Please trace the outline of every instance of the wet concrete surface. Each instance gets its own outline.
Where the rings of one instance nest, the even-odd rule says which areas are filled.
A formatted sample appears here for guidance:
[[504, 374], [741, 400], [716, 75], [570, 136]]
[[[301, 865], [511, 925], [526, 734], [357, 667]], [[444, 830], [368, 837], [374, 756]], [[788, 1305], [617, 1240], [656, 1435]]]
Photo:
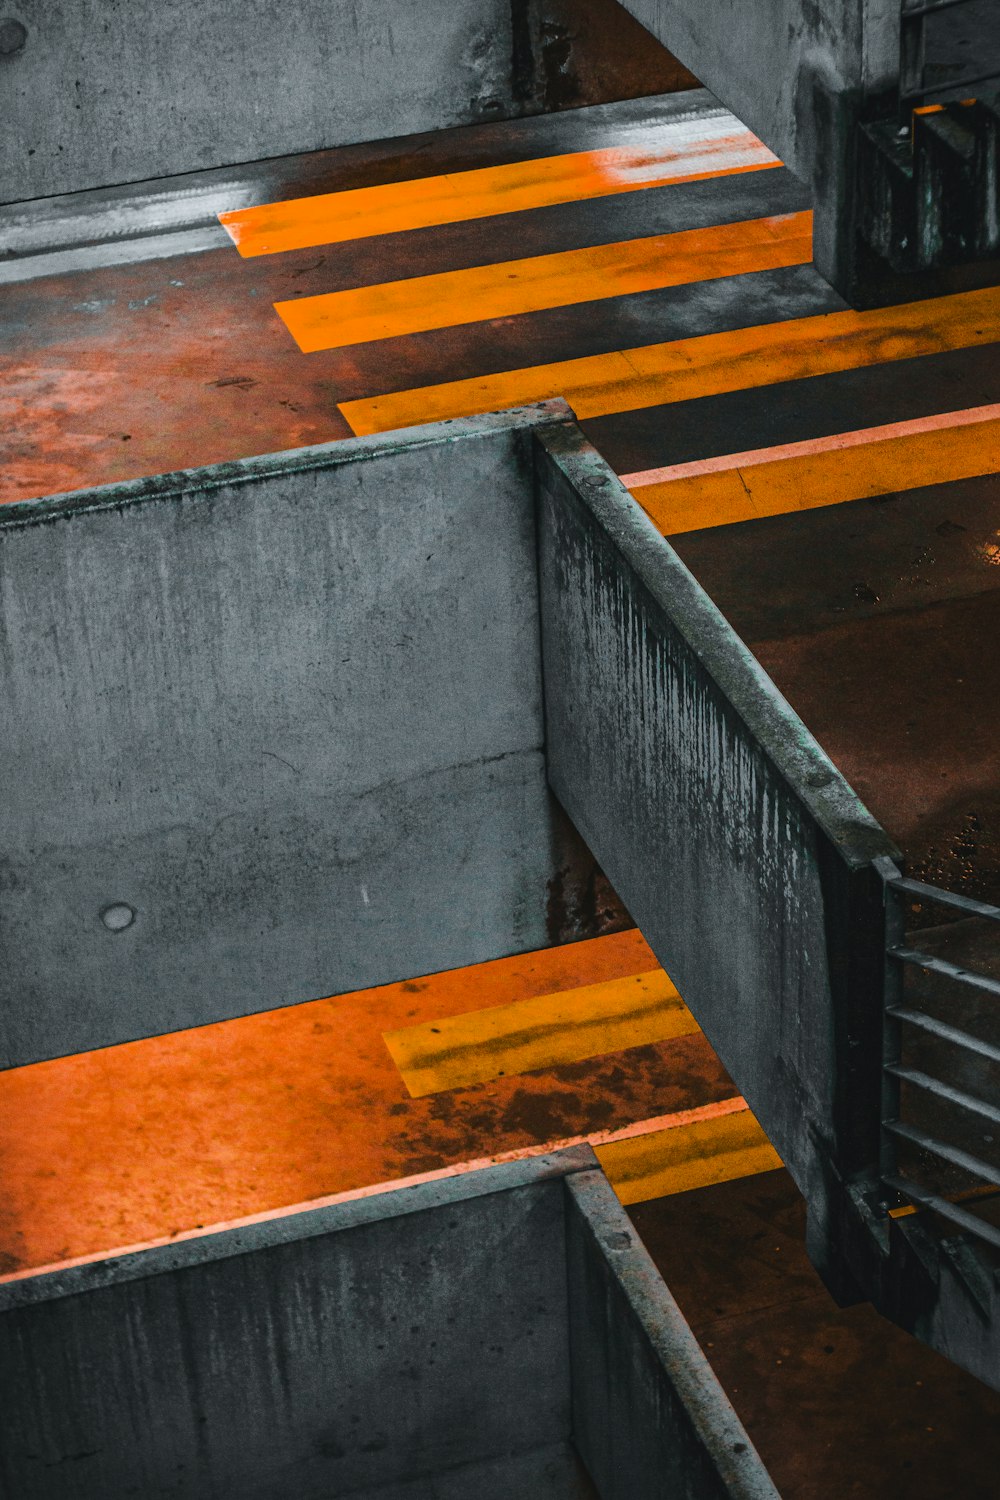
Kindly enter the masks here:
[[874, 1500], [992, 1500], [1000, 1490], [1000, 1393], [990, 1390], [882, 1318], [867, 1303], [840, 1310], [831, 1298], [804, 1253], [804, 1205], [786, 1172], [775, 1172], [642, 1204], [629, 1213], [738, 1412], [784, 1500], [840, 1500], [849, 1496]]
[[413, 1099], [384, 1040], [384, 1032], [653, 970], [655, 959], [637, 930], [357, 993], [325, 999], [0, 1073], [0, 1275], [460, 1163], [597, 1132], [730, 1099], [737, 1092], [705, 1037], [698, 1033]]
[[338, 439], [352, 435], [338, 402], [687, 335], [831, 310], [842, 304], [810, 266], [798, 266], [457, 326], [303, 355], [273, 309], [276, 301], [518, 258], [802, 210], [808, 203], [803, 188], [783, 169], [732, 175], [252, 258], [242, 259], [216, 218], [227, 209], [633, 143], [669, 120], [719, 111], [710, 95], [696, 91], [304, 155], [0, 209], [0, 417], [0, 500], [8, 501]]
[[[674, 545], [904, 854], [906, 874], [982, 901], [1000, 904], [1000, 703], [994, 666], [1000, 626], [1000, 478], [989, 476], [806, 513], [798, 513], [677, 537]], [[910, 945], [986, 976], [1000, 977], [1000, 923], [956, 918], [954, 911], [908, 896], [904, 914]], [[904, 1081], [898, 1114], [906, 1124], [1000, 1172], [1000, 1129], [976, 1112]], [[991, 1044], [1000, 1045], [997, 996], [906, 965], [902, 967], [902, 1003]], [[1000, 1064], [907, 1023], [902, 1029], [901, 1063], [978, 1100], [1000, 1099]], [[947, 1197], [982, 1188], [982, 1177], [908, 1142], [897, 1150], [901, 1174]], [[977, 1200], [976, 1213], [996, 1220], [996, 1202]]]
[[908, 874], [986, 901], [1000, 898], [1000, 701], [992, 665], [1000, 624], [1000, 479], [992, 476], [841, 506], [792, 514], [675, 538], [675, 547], [905, 855]]

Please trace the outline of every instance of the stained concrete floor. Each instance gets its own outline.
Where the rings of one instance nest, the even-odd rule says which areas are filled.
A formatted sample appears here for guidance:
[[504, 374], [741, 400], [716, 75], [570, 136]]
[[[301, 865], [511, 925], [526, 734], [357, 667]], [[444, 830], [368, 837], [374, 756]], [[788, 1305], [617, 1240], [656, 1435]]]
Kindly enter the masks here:
[[1000, 632], [1000, 477], [991, 475], [814, 511], [783, 515], [673, 538], [674, 545], [906, 857], [908, 873], [989, 902], [1000, 899], [1000, 703], [991, 666]]
[[774, 1172], [636, 1206], [629, 1215], [672, 1291], [785, 1500], [841, 1500], [850, 1496], [889, 1500], [992, 1500], [1000, 1491], [1000, 1393], [992, 1391], [879, 1316], [867, 1303], [841, 1310], [833, 1302], [805, 1255], [803, 1203], [786, 1172]]

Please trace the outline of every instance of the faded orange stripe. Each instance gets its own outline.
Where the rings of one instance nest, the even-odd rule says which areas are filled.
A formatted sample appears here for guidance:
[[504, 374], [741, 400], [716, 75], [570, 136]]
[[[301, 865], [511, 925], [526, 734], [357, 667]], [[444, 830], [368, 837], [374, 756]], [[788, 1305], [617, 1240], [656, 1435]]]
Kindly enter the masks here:
[[697, 1032], [699, 1028], [662, 968], [647, 972], [446, 1017], [385, 1033], [385, 1041], [412, 1098], [588, 1059]]
[[420, 423], [466, 416], [563, 396], [583, 419], [912, 358], [995, 342], [1000, 334], [1000, 288], [989, 288], [897, 307], [817, 315], [720, 333], [715, 333], [460, 380], [342, 403], [340, 409], [357, 435], [368, 435]]
[[[411, 1099], [382, 1034], [429, 1021], [648, 973], [657, 963], [640, 933], [632, 931], [302, 1004], [0, 1072], [0, 1177], [4, 1186], [0, 1219], [0, 1271], [42, 1265], [269, 1211], [498, 1152], [551, 1144], [552, 1139], [633, 1125], [671, 1108], [694, 1107], [733, 1093], [703, 1038], [694, 1035], [662, 1045], [663, 1073], [642, 1069], [622, 1087], [612, 1060], [580, 1063], [573, 1081], [545, 1071], [483, 1085], [453, 1113], [441, 1112], [434, 1097]], [[668, 1058], [675, 1047], [682, 1066], [674, 1077]]]
[[633, 143], [599, 150], [563, 154], [521, 162], [287, 200], [223, 213], [218, 216], [244, 258], [434, 226], [778, 166], [780, 162], [752, 133], [724, 116], [722, 130], [714, 134], [699, 120], [697, 136], [670, 123]]
[[562, 252], [275, 303], [276, 309], [304, 353], [536, 311], [805, 262], [811, 258], [811, 213], [796, 213]]
[[771, 448], [739, 453], [622, 476], [624, 483], [665, 535], [696, 529], [807, 509], [992, 473], [1000, 470], [1000, 404], [931, 416]]

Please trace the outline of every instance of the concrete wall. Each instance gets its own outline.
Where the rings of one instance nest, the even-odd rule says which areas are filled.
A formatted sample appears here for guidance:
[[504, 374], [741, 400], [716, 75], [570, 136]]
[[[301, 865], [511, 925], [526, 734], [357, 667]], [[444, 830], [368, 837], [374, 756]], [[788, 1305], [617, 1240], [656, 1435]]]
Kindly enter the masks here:
[[4, 129], [0, 137], [0, 201], [9, 202], [345, 144], [682, 87], [687, 75], [659, 48], [642, 44], [640, 27], [615, 21], [615, 0], [586, 0], [581, 13], [567, 0], [304, 0], [280, 7], [271, 0], [177, 0], [167, 6], [147, 0], [6, 0], [0, 33], [0, 86], [4, 99]]
[[777, 1493], [678, 1307], [623, 1212], [603, 1172], [591, 1170], [567, 1178], [568, 1216], [567, 1236], [574, 1441], [603, 1500], [723, 1500], [776, 1500]]
[[882, 896], [871, 859], [891, 849], [888, 840], [664, 539], [573, 428], [541, 437], [539, 526], [548, 765], [551, 783], [821, 1218], [831, 1162], [845, 1173], [877, 1159], [881, 1008]]
[[110, 1272], [99, 1262], [47, 1289], [42, 1278], [1, 1288], [0, 1359], [5, 1395], [0, 1422], [0, 1490], [21, 1500], [109, 1500], [113, 1496], [322, 1500], [568, 1440], [570, 1425], [563, 1188], [558, 1172], [533, 1165], [469, 1190], [467, 1177], [304, 1214], [119, 1260]]
[[2, 508], [0, 523], [0, 754], [12, 773], [0, 806], [0, 922], [5, 938], [0, 984], [0, 1059], [9, 1066], [588, 936], [584, 896], [594, 866], [550, 796], [545, 781], [530, 428], [566, 411], [559, 403], [524, 413], [417, 430], [403, 439], [365, 439]]
[[[851, 302], [902, 300], [913, 293], [897, 286], [885, 296], [873, 291], [879, 280], [857, 241], [857, 122], [879, 97], [896, 89], [900, 68], [900, 0], [744, 0], [622, 0], [623, 7], [673, 52], [809, 186], [814, 196], [813, 250], [816, 267]], [[877, 110], [891, 115], [892, 98]]]
[[825, 0], [821, 5], [804, 0], [685, 0], [621, 0], [624, 9], [637, 19], [780, 156], [788, 167], [810, 182], [813, 174], [813, 123], [809, 117], [810, 77], [821, 77], [832, 88], [873, 92], [893, 85], [899, 74], [899, 0]]
[[632, 1399], [615, 1436], [631, 1485], [594, 1471], [601, 1497], [634, 1500], [771, 1500], [774, 1494], [757, 1456], [587, 1147], [186, 1239], [182, 1242], [0, 1285], [0, 1360], [5, 1392], [0, 1414], [0, 1489], [18, 1500], [109, 1500], [109, 1496], [324, 1500], [347, 1493], [389, 1500], [508, 1500], [582, 1500], [593, 1495], [571, 1444], [573, 1435], [595, 1455], [612, 1415], [598, 1385], [608, 1359]]

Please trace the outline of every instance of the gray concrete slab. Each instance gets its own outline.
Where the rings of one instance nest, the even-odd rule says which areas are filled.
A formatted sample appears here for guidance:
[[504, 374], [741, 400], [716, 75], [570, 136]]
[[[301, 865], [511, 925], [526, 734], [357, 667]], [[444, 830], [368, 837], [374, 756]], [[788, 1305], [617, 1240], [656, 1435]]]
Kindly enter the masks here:
[[102, 0], [81, 5], [59, 0], [17, 0], [9, 16], [25, 30], [22, 47], [1, 56], [7, 120], [0, 171], [7, 199], [27, 198], [354, 141], [464, 123], [511, 110], [511, 13], [507, 0], [454, 4], [452, 0], [427, 0], [418, 7], [378, 0], [310, 0], [290, 8], [259, 0], [235, 6], [225, 0], [188, 0], [166, 7], [139, 0]]
[[10, 0], [0, 21], [0, 74], [5, 102], [5, 130], [0, 143], [0, 197], [5, 203], [336, 146], [689, 87], [695, 80], [609, 0], [338, 0], [307, 0], [284, 8], [270, 0], [179, 0], [166, 7], [143, 0]]
[[544, 946], [558, 939], [553, 891], [572, 909], [577, 865], [589, 861], [545, 788], [530, 430], [567, 410], [561, 406], [314, 449], [5, 508], [0, 518], [2, 741], [7, 764], [20, 767], [0, 810], [5, 958], [0, 994], [3, 1063], [18, 1064]]

